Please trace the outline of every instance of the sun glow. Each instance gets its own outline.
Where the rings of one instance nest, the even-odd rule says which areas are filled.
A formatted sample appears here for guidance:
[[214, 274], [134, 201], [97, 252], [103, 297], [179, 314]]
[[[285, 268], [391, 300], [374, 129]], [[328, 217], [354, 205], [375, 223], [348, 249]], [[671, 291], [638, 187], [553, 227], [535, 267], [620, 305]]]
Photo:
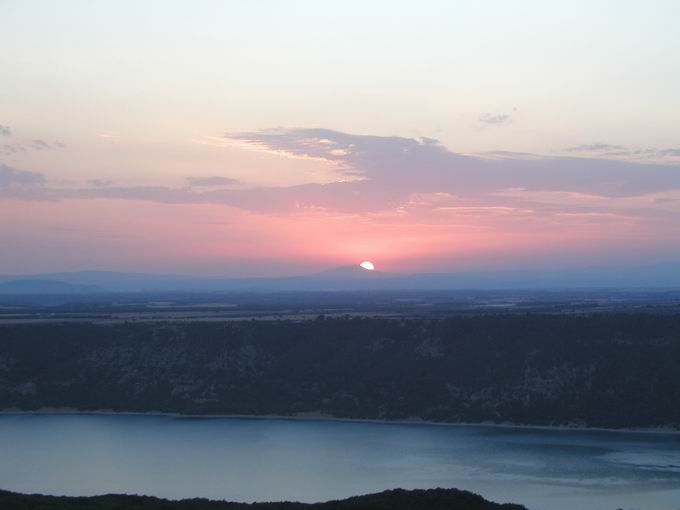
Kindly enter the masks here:
[[373, 263], [369, 261], [364, 261], [359, 265], [364, 269], [369, 271], [373, 271], [375, 268]]

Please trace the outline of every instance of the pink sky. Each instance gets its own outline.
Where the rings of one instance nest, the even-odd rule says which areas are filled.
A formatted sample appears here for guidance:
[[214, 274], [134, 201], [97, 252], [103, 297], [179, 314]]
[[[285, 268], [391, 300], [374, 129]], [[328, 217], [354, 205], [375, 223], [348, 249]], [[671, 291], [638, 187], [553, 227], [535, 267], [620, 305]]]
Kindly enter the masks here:
[[655, 0], [644, 3], [578, 0], [563, 2], [485, 0], [477, 2], [363, 2], [273, 1], [192, 3], [176, 1], [118, 2], [5, 0], [0, 18], [0, 32], [12, 47], [0, 56], [0, 275], [88, 269], [227, 275], [271, 275], [303, 273], [370, 260], [386, 271], [452, 271], [654, 263], [680, 259], [680, 30], [680, 2]]
[[243, 151], [262, 152], [290, 161], [315, 161], [336, 178], [323, 183], [258, 186], [242, 186], [230, 175], [194, 177], [179, 185], [124, 185], [112, 182], [54, 183], [45, 175], [4, 165], [1, 207], [4, 250], [0, 255], [5, 274], [59, 270], [103, 269], [238, 275], [303, 273], [372, 259], [380, 269], [391, 271], [437, 271], [486, 270], [537, 265], [545, 267], [578, 266], [606, 262], [651, 262], [672, 258], [679, 248], [680, 168], [677, 164], [622, 161], [614, 158], [529, 156], [524, 154], [467, 156], [451, 152], [435, 140], [355, 135], [328, 130], [296, 128], [225, 135]]

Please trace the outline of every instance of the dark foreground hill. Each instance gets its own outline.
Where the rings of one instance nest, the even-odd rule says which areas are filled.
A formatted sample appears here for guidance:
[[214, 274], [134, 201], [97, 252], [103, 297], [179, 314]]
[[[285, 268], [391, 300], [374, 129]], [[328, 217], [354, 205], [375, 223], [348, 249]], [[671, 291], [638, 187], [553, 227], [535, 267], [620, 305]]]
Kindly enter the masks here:
[[475, 494], [454, 489], [406, 490], [397, 489], [374, 494], [354, 497], [343, 500], [312, 504], [284, 502], [246, 504], [198, 499], [171, 501], [152, 497], [123, 495], [109, 495], [90, 497], [63, 497], [19, 494], [0, 490], [0, 507], [4, 510], [196, 510], [527, 510], [524, 506], [513, 504], [499, 504], [490, 502]]
[[543, 315], [457, 317], [438, 320], [418, 319], [323, 319], [308, 321], [256, 321], [92, 324], [88, 323], [0, 325], [0, 408], [30, 410], [61, 407], [84, 410], [151, 411], [193, 414], [288, 415], [313, 412], [335, 417], [376, 419], [419, 419], [449, 422], [509, 422], [538, 425], [573, 425], [607, 427], [680, 427], [680, 315], [604, 314], [592, 316]]

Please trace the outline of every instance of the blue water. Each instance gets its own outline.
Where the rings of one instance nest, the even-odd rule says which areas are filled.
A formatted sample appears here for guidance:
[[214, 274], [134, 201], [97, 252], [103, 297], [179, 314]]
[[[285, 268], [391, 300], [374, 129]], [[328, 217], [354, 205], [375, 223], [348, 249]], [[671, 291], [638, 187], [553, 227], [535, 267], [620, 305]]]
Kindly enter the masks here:
[[463, 426], [412, 425], [321, 421], [179, 418], [151, 416], [99, 415], [4, 415], [0, 417], [0, 488], [22, 492], [75, 495], [111, 493], [138, 493], [170, 498], [203, 497], [241, 501], [287, 500], [318, 501], [395, 488], [454, 487], [471, 490], [497, 502], [519, 502], [533, 509], [560, 510], [605, 510], [617, 508], [651, 510], [680, 510], [680, 435], [570, 431]]

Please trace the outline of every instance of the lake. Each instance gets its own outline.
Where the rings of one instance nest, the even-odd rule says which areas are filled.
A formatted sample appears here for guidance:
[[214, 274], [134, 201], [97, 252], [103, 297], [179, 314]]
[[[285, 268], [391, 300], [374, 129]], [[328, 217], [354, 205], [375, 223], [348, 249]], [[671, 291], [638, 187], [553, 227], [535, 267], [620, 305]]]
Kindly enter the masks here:
[[680, 434], [668, 434], [412, 424], [393, 424], [339, 421], [267, 419], [189, 418], [126, 415], [12, 414], [0, 416], [0, 488], [27, 493], [86, 495], [109, 493], [136, 493], [172, 498], [202, 497], [240, 501], [293, 500], [313, 502], [396, 488], [454, 487], [474, 491], [493, 501], [522, 503], [532, 509], [559, 510], [608, 510], [617, 508], [651, 510], [680, 510]]

